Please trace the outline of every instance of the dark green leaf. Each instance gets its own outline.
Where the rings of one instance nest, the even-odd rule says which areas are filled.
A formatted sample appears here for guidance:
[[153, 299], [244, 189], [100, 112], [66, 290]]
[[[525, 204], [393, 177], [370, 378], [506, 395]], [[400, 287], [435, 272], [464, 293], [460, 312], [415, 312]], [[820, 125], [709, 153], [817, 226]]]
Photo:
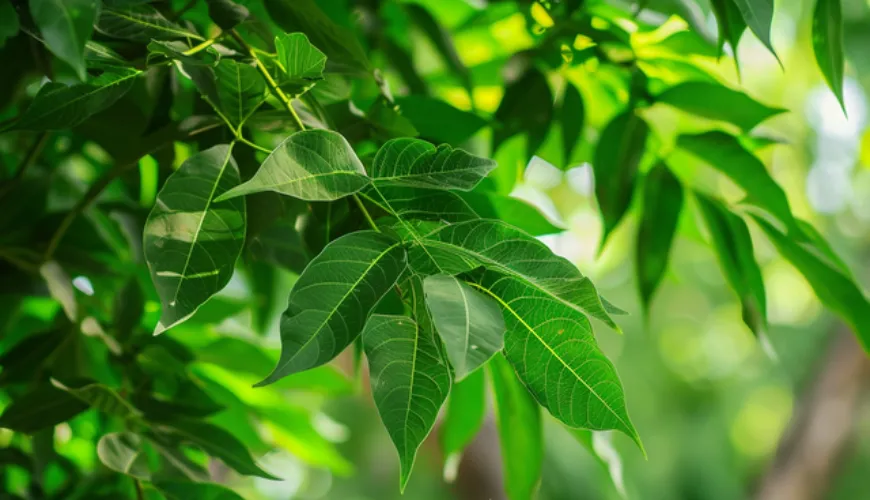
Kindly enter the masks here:
[[80, 80], [85, 80], [87, 75], [84, 54], [85, 44], [91, 36], [98, 11], [98, 6], [96, 0], [29, 0], [30, 13], [48, 49], [60, 59], [72, 66]]
[[566, 166], [570, 164], [572, 160], [572, 153], [580, 140], [585, 122], [585, 107], [583, 99], [578, 88], [569, 82], [566, 82], [565, 89], [559, 110], [559, 114], [561, 127], [563, 152], [563, 164]]
[[157, 481], [154, 486], [169, 500], [187, 500], [191, 499], [202, 500], [244, 500], [242, 497], [223, 486], [217, 484], [203, 483], [179, 482]]
[[324, 201], [335, 200], [354, 193], [366, 186], [370, 181], [361, 162], [351, 146], [344, 137], [335, 132], [326, 130], [307, 130], [292, 134], [268, 156], [252, 179], [219, 197], [218, 201], [262, 191], [273, 191], [309, 201]]
[[216, 203], [215, 198], [239, 184], [238, 167], [232, 157], [232, 146], [218, 145], [191, 157], [168, 179], [158, 195], [156, 204], [149, 216], [144, 229], [144, 253], [162, 304], [162, 315], [154, 333], [159, 333], [189, 318], [200, 306], [229, 282], [237, 259], [243, 247], [246, 217], [244, 200]]
[[436, 142], [450, 144], [456, 146], [465, 142], [487, 124], [486, 120], [473, 113], [460, 110], [441, 100], [421, 95], [411, 95], [396, 99], [403, 116], [410, 120], [419, 133], [421, 137]]
[[546, 137], [553, 119], [553, 96], [545, 75], [535, 68], [530, 68], [517, 80], [506, 87], [504, 95], [494, 117], [497, 123], [494, 127], [492, 152], [497, 151], [500, 145], [513, 136], [522, 133], [527, 135], [526, 156], [531, 157], [542, 145]]
[[715, 83], [699, 82], [685, 82], [672, 87], [661, 93], [655, 98], [657, 102], [665, 103], [687, 112], [710, 119], [725, 121], [733, 124], [745, 131], [749, 131], [761, 122], [786, 111], [780, 108], [772, 108], [762, 104], [743, 93]]
[[373, 397], [382, 420], [398, 452], [401, 466], [400, 490], [404, 490], [413, 467], [417, 450], [431, 430], [450, 389], [450, 373], [430, 335], [426, 335], [413, 319], [403, 316], [392, 316], [375, 314], [368, 321], [362, 338], [369, 364]]
[[231, 0], [207, 0], [208, 9], [209, 15], [222, 30], [230, 30], [247, 19], [250, 15], [249, 10], [244, 6], [236, 3]]
[[292, 96], [297, 96], [305, 92], [318, 81], [322, 80], [326, 62], [326, 56], [308, 41], [308, 37], [302, 33], [292, 33], [276, 37], [275, 42], [277, 54], [276, 62], [281, 70], [281, 74], [278, 80], [279, 85]]
[[9, 404], [0, 416], [0, 427], [27, 434], [32, 434], [40, 430], [57, 425], [70, 419], [87, 409], [88, 405], [77, 398], [46, 383], [37, 386]]
[[446, 144], [436, 147], [425, 141], [412, 138], [400, 138], [389, 141], [380, 148], [371, 167], [371, 177], [378, 182], [387, 182], [423, 188], [471, 190], [496, 166], [495, 162], [489, 159], [476, 156], [460, 149], [454, 149]]
[[644, 181], [643, 208], [637, 235], [636, 266], [641, 301], [645, 309], [648, 309], [651, 299], [667, 268], [670, 251], [683, 203], [683, 188], [679, 181], [664, 163], [659, 163], [647, 174]]
[[160, 40], [152, 40], [147, 47], [149, 52], [148, 57], [149, 65], [154, 56], [162, 56], [170, 59], [179, 61], [186, 66], [197, 65], [205, 65], [212, 66], [216, 64], [219, 59], [219, 55], [217, 51], [211, 47], [191, 55], [186, 55], [185, 52], [192, 48], [185, 42], [168, 40], [164, 41]]
[[440, 427], [440, 440], [445, 458], [444, 473], [444, 480], [451, 483], [455, 480], [459, 465], [462, 452], [472, 441], [483, 424], [487, 411], [485, 387], [485, 370], [476, 370], [460, 382], [454, 384], [449, 395], [444, 419]]
[[812, 29], [812, 37], [813, 47], [817, 63], [830, 87], [836, 96], [845, 113], [845, 106], [843, 94], [844, 55], [843, 38], [843, 25], [841, 0], [817, 0], [813, 16]]
[[257, 386], [270, 384], [290, 374], [306, 370], [324, 364], [339, 354], [360, 334], [371, 311], [381, 298], [391, 289], [406, 266], [405, 252], [399, 242], [383, 234], [370, 231], [361, 231], [341, 237], [331, 242], [305, 269], [290, 294], [288, 307], [281, 319], [282, 353], [275, 370]]
[[126, 7], [110, 8], [102, 8], [96, 30], [111, 37], [131, 40], [144, 43], [154, 40], [190, 39], [203, 40], [201, 36], [167, 20], [160, 12], [148, 5], [131, 5]]
[[102, 463], [111, 470], [142, 480], [149, 480], [151, 475], [147, 458], [143, 453], [141, 438], [129, 432], [107, 434], [101, 437], [97, 444], [97, 455]]
[[42, 366], [51, 353], [55, 351], [69, 332], [61, 330], [54, 330], [45, 333], [31, 334], [0, 355], [0, 367], [4, 368], [0, 374], [0, 385], [28, 382], [33, 378], [35, 368]]
[[739, 10], [732, 0], [711, 0], [712, 8], [717, 21], [719, 31], [718, 46], [721, 55], [725, 41], [731, 46], [736, 61], [737, 48], [739, 41], [746, 28], [746, 24]]
[[219, 106], [224, 115], [238, 131], [246, 121], [266, 99], [266, 89], [264, 80], [257, 70], [253, 66], [228, 59], [222, 59], [214, 70], [217, 80], [217, 94], [219, 101]]
[[773, 0], [731, 0], [738, 8], [745, 22], [748, 27], [778, 60], [778, 57], [772, 45], [770, 37], [774, 10], [774, 5]]
[[18, 14], [15, 9], [10, 0], [2, 0], [0, 3], [0, 49], [4, 46], [6, 40], [13, 37], [19, 33], [20, 25]]
[[125, 418], [137, 417], [141, 413], [122, 398], [112, 389], [104, 385], [95, 383], [85, 385], [78, 387], [71, 387], [53, 378], [51, 382], [53, 386], [72, 395], [105, 414]]

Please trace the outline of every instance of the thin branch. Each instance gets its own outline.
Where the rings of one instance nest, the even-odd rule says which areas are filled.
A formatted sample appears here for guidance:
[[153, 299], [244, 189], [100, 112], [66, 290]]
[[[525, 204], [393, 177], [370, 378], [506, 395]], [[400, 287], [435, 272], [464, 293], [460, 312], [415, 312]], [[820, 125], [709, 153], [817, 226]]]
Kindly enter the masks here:
[[369, 224], [375, 231], [380, 232], [380, 230], [376, 224], [361, 200], [358, 195], [354, 193], [353, 198], [361, 210], [365, 218]]
[[186, 56], [190, 56], [195, 54], [201, 51], [206, 49], [216, 42], [223, 34], [223, 32], [215, 37], [210, 38], [182, 53], [182, 54]]
[[272, 154], [272, 150], [266, 148], [258, 145], [255, 143], [239, 135], [236, 140], [239, 142], [244, 144], [254, 149], [268, 154]]

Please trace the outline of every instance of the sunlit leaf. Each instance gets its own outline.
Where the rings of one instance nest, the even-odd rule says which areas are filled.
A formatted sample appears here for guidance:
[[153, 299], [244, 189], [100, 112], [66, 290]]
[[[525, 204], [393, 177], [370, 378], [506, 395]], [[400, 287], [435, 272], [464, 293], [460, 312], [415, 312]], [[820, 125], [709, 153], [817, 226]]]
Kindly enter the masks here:
[[92, 33], [98, 10], [98, 3], [94, 0], [29, 0], [30, 13], [48, 49], [60, 59], [72, 66], [81, 81], [86, 79], [86, 69], [84, 55], [85, 44], [89, 39]]
[[400, 138], [389, 141], [380, 148], [371, 167], [371, 176], [377, 182], [388, 182], [423, 188], [433, 188], [469, 190], [476, 186], [496, 166], [494, 161], [483, 157], [479, 157], [460, 149], [454, 149], [447, 144], [436, 147], [425, 141], [412, 138]]
[[817, 63], [829, 86], [836, 96], [845, 113], [845, 104], [843, 94], [844, 53], [843, 40], [843, 24], [841, 0], [817, 0], [813, 15], [812, 28], [812, 35], [813, 47]]
[[151, 475], [147, 458], [143, 452], [141, 438], [135, 434], [128, 432], [121, 432], [107, 434], [101, 437], [97, 444], [96, 451], [101, 463], [112, 470], [142, 480], [149, 480]]
[[745, 131], [749, 131], [761, 122], [786, 111], [780, 108], [772, 108], [762, 104], [743, 93], [718, 84], [707, 82], [685, 82], [672, 87], [656, 96], [656, 101], [664, 103], [705, 118], [730, 122]]
[[154, 8], [148, 5], [130, 5], [122, 7], [103, 8], [95, 28], [105, 35], [115, 38], [121, 38], [146, 43], [152, 40], [191, 39], [202, 40], [202, 37], [168, 20]]
[[281, 70], [279, 85], [291, 95], [299, 95], [303, 93], [315, 83], [323, 79], [323, 73], [327, 59], [323, 53], [310, 43], [307, 36], [302, 33], [291, 33], [276, 37], [275, 42], [277, 54], [276, 62]]
[[444, 471], [444, 480], [451, 483], [456, 479], [462, 452], [471, 443], [483, 424], [487, 410], [485, 386], [485, 370], [476, 370], [461, 381], [454, 384], [448, 397], [445, 415], [440, 427], [440, 440], [445, 458]]
[[643, 192], [643, 207], [637, 235], [636, 265], [641, 302], [648, 310], [651, 299], [667, 268], [670, 252], [683, 202], [683, 188], [679, 181], [664, 163], [659, 163], [645, 176]]

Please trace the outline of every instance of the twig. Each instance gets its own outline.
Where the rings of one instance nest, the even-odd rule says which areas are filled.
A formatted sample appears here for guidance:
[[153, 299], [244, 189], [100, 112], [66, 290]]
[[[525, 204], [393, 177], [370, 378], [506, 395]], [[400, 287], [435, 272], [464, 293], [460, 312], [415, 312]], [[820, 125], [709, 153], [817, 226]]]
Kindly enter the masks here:
[[272, 151], [264, 147], [260, 146], [253, 142], [239, 135], [236, 139], [237, 141], [246, 145], [252, 148], [271, 155]]
[[364, 216], [369, 224], [375, 231], [380, 232], [380, 230], [365, 207], [358, 195], [354, 193], [353, 198], [361, 210]]
[[190, 56], [195, 54], [201, 51], [206, 49], [216, 42], [223, 34], [222, 33], [215, 37], [210, 38], [195, 46], [181, 53], [186, 56]]

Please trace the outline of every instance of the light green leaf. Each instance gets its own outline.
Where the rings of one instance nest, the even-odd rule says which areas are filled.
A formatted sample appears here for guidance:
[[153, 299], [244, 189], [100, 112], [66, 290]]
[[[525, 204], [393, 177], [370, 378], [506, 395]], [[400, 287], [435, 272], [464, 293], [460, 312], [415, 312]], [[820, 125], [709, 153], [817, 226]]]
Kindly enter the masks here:
[[266, 99], [266, 91], [265, 82], [257, 70], [253, 66], [235, 61], [231, 59], [222, 59], [215, 69], [215, 73], [217, 81], [217, 93], [220, 109], [233, 126], [238, 130]]
[[279, 85], [291, 95], [298, 96], [305, 92], [318, 81], [322, 80], [326, 62], [326, 56], [308, 41], [308, 37], [302, 33], [283, 34], [275, 38], [275, 44], [277, 55], [276, 61], [282, 73], [278, 79]]
[[450, 389], [450, 373], [431, 337], [410, 317], [375, 314], [369, 319], [363, 334], [363, 342], [370, 369], [373, 398], [383, 422], [398, 452], [401, 466], [400, 488], [403, 492], [415, 461], [417, 450], [431, 430], [440, 409]]
[[95, 27], [98, 31], [110, 37], [125, 39], [146, 43], [152, 40], [192, 39], [203, 40], [201, 36], [167, 20], [160, 12], [148, 5], [132, 5], [122, 8], [102, 8], [100, 17]]
[[268, 156], [252, 179], [218, 198], [218, 201], [262, 191], [273, 191], [309, 201], [328, 201], [335, 200], [354, 193], [366, 186], [370, 181], [361, 162], [351, 146], [343, 136], [335, 132], [326, 130], [307, 130], [292, 134]]
[[65, 391], [69, 393], [105, 414], [125, 418], [138, 417], [141, 413], [112, 389], [104, 385], [96, 383], [89, 384], [79, 387], [70, 387], [55, 379], [51, 379], [51, 384], [58, 389]]
[[440, 428], [440, 440], [445, 458], [444, 471], [444, 480], [451, 484], [456, 478], [462, 452], [471, 443], [483, 424], [487, 411], [485, 387], [485, 370], [476, 370], [460, 382], [454, 384], [448, 397], [445, 415]]
[[222, 30], [230, 30], [250, 17], [250, 11], [244, 6], [236, 3], [231, 0], [206, 0], [208, 8], [209, 15]]
[[232, 156], [232, 146], [218, 145], [188, 158], [165, 183], [145, 224], [143, 246], [150, 272], [162, 304], [161, 318], [155, 330], [155, 335], [188, 319], [208, 299], [226, 286], [232, 276], [236, 261], [243, 247], [246, 219], [244, 199], [218, 203], [214, 199], [239, 184], [239, 170]]
[[505, 92], [494, 117], [497, 122], [494, 126], [492, 152], [497, 152], [500, 146], [508, 139], [518, 134], [523, 134], [527, 136], [525, 159], [529, 158], [536, 153], [545, 140], [554, 117], [553, 104], [554, 100], [546, 76], [538, 70], [533, 67], [528, 70], [517, 80], [506, 87]]
[[106, 72], [86, 83], [69, 86], [52, 82], [43, 85], [19, 121], [13, 124], [12, 128], [19, 130], [56, 130], [72, 128], [81, 123], [91, 116], [109, 107], [131, 89], [135, 79], [142, 73], [138, 70], [117, 68]]
[[504, 474], [505, 490], [510, 500], [532, 500], [538, 488], [543, 467], [543, 441], [540, 411], [535, 401], [519, 381], [511, 365], [501, 356], [496, 356], [489, 365], [495, 400], [496, 423], [498, 428]]
[[747, 26], [779, 61], [779, 59], [773, 47], [770, 39], [774, 8], [773, 0], [731, 0], [738, 8]]
[[25, 434], [32, 434], [43, 429], [51, 427], [71, 419], [88, 408], [86, 403], [66, 392], [58, 389], [49, 384], [40, 384], [9, 403], [0, 415], [0, 427]]
[[836, 96], [844, 112], [846, 111], [843, 94], [844, 52], [843, 41], [843, 24], [841, 0], [817, 0], [813, 15], [812, 28], [812, 39], [814, 52], [817, 63], [824, 76], [826, 81]]
[[360, 334], [371, 311], [381, 298], [391, 289], [406, 266], [405, 251], [398, 241], [383, 234], [370, 231], [362, 231], [343, 236], [331, 242], [309, 264], [296, 282], [290, 294], [288, 307], [281, 319], [282, 352], [275, 370], [257, 386], [268, 385], [288, 375], [321, 365], [331, 360], [349, 345]]
[[636, 268], [641, 301], [644, 308], [648, 310], [651, 299], [667, 268], [670, 251], [683, 203], [683, 188], [679, 181], [664, 163], [658, 163], [644, 178], [643, 207], [636, 240]]
[[569, 428], [568, 430], [582, 446], [588, 450], [599, 464], [607, 473], [616, 490], [623, 499], [627, 497], [625, 490], [622, 461], [619, 453], [612, 444], [609, 433], [603, 432], [595, 432], [584, 429], [573, 429]]
[[477, 190], [468, 192], [461, 192], [456, 194], [481, 218], [488, 219], [497, 219], [535, 236], [554, 234], [563, 232], [565, 228], [551, 220], [535, 207], [520, 199], [488, 191]]
[[96, 451], [101, 463], [111, 470], [142, 480], [150, 480], [151, 475], [147, 458], [143, 453], [141, 439], [138, 435], [128, 432], [104, 434], [97, 443]]
[[492, 160], [476, 156], [460, 149], [455, 149], [446, 144], [436, 147], [423, 140], [411, 138], [399, 138], [388, 141], [378, 151], [371, 169], [371, 176], [377, 183], [388, 182], [423, 188], [471, 190], [497, 165]]
[[48, 49], [60, 59], [72, 66], [80, 80], [84, 81], [87, 77], [84, 53], [85, 45], [91, 36], [98, 11], [98, 2], [94, 0], [29, 0], [30, 13]]
[[747, 198], [744, 202], [757, 206], [767, 211], [788, 227], [790, 232], [798, 230], [785, 192], [768, 173], [763, 163], [754, 155], [743, 147], [736, 137], [720, 131], [711, 131], [695, 135], [680, 135], [677, 141], [677, 146], [693, 154], [727, 176], [746, 192]]
[[74, 322], [78, 322], [78, 304], [76, 298], [75, 291], [71, 279], [64, 269], [55, 261], [49, 261], [40, 266], [40, 274], [44, 280], [51, 296], [53, 298], [60, 303], [63, 310], [68, 319]]
[[413, 22], [429, 40], [441, 57], [445, 66], [451, 70], [466, 90], [469, 96], [473, 96], [473, 85], [470, 73], [459, 56], [451, 36], [450, 31], [440, 24], [436, 18], [422, 5], [407, 2], [404, 6]]
[[767, 330], [766, 305], [766, 295], [761, 270], [755, 259], [751, 238], [747, 225], [740, 217], [732, 213], [720, 203], [714, 199], [695, 193], [698, 204], [713, 242], [717, 257], [726, 279], [741, 301], [743, 320], [757, 337], [763, 338]]
[[395, 99], [402, 115], [409, 120], [422, 138], [438, 143], [445, 143], [457, 146], [468, 140], [487, 124], [486, 120], [476, 114], [458, 109], [442, 100], [420, 95], [411, 95]]
[[242, 497], [225, 487], [217, 484], [205, 483], [179, 482], [159, 481], [153, 485], [169, 500], [187, 500], [191, 499], [202, 500], [244, 500]]
[[593, 165], [595, 180], [595, 191], [603, 223], [603, 233], [600, 246], [603, 250], [609, 236], [619, 223], [629, 208], [635, 186], [638, 171], [650, 130], [647, 124], [632, 108], [616, 117], [606, 126], [602, 132], [595, 150]]
[[581, 138], [585, 121], [585, 107], [583, 99], [578, 88], [570, 82], [566, 82], [565, 88], [558, 114], [560, 119], [563, 154], [563, 163], [565, 167], [571, 164], [573, 152]]
[[425, 278], [423, 285], [426, 302], [437, 332], [445, 344], [447, 356], [454, 370], [455, 380], [460, 381], [481, 366], [504, 346], [505, 324], [498, 303], [452, 276], [446, 275], [435, 275]]
[[737, 91], [720, 84], [699, 81], [681, 83], [666, 90], [656, 97], [656, 101], [670, 105], [687, 112], [709, 119], [725, 121], [733, 124], [745, 131], [749, 131], [763, 121], [786, 111], [784, 109], [765, 106], [742, 92]]

